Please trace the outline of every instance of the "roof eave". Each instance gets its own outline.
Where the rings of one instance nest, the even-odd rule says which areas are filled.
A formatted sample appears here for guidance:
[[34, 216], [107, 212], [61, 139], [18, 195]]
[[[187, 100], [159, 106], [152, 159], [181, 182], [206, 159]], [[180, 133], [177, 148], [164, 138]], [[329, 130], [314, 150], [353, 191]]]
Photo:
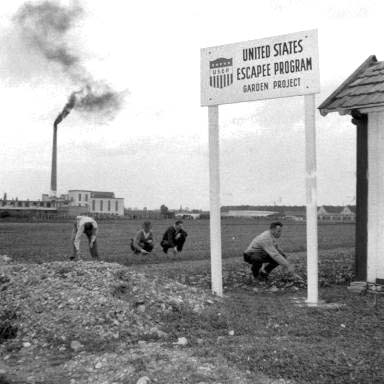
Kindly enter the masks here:
[[324, 109], [320, 110], [320, 114], [325, 117], [328, 113], [337, 112], [341, 115], [344, 115], [351, 114], [353, 110], [358, 110], [363, 113], [363, 111], [366, 112], [366, 110], [377, 108], [384, 108], [384, 103], [376, 103], [378, 104], [359, 105], [351, 107], [344, 108]]
[[377, 59], [375, 55], [371, 55], [340, 85], [337, 89], [322, 102], [318, 108], [322, 116], [326, 116], [329, 112], [339, 111], [336, 109], [327, 110], [327, 105], [332, 102], [336, 95], [342, 91], [346, 86], [357, 78], [359, 74], [364, 71], [373, 64], [377, 62]]

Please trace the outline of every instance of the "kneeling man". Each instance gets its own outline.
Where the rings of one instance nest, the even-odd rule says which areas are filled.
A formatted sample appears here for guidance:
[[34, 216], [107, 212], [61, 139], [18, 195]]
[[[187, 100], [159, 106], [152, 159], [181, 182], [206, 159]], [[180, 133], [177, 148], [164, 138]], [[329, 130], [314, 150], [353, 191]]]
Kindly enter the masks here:
[[151, 224], [149, 221], [145, 221], [143, 225], [142, 229], [138, 231], [134, 239], [131, 239], [131, 248], [134, 252], [136, 254], [146, 254], [150, 253], [153, 249], [154, 248], [153, 239], [153, 234], [151, 230]]
[[167, 253], [169, 249], [172, 249], [173, 254], [175, 255], [181, 252], [187, 237], [187, 232], [183, 228], [183, 223], [181, 220], [177, 220], [174, 225], [169, 227], [165, 232], [163, 236], [162, 240], [160, 244], [163, 249], [163, 253]]
[[280, 222], [274, 222], [270, 224], [270, 228], [254, 238], [243, 254], [245, 261], [252, 265], [251, 269], [254, 277], [256, 278], [260, 276], [262, 279], [267, 279], [271, 271], [279, 265], [287, 268], [289, 272], [294, 273], [294, 266], [288, 262], [287, 258], [283, 251], [279, 247], [278, 240], [282, 233], [282, 228], [283, 224]]

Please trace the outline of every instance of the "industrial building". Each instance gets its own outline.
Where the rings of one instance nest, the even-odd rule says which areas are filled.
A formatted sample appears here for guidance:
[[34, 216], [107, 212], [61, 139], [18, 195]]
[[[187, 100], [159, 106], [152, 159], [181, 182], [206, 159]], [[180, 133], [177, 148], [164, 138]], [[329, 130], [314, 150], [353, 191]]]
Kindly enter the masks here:
[[82, 207], [87, 208], [87, 211], [92, 214], [100, 214], [123, 216], [124, 214], [124, 198], [116, 198], [114, 192], [104, 192], [85, 190], [70, 190], [68, 193], [69, 206], [76, 207]]
[[224, 212], [223, 211], [222, 216], [232, 217], [251, 218], [258, 218], [271, 216], [277, 214], [278, 212], [271, 211], [255, 210], [229, 210], [228, 212]]
[[5, 197], [0, 200], [0, 216], [4, 217], [8, 216], [39, 217], [74, 217], [78, 215], [107, 216], [124, 216], [124, 198], [116, 198], [114, 192], [104, 192], [85, 190], [71, 190], [66, 194], [57, 197], [53, 197], [43, 193], [41, 200], [28, 200], [8, 199]]

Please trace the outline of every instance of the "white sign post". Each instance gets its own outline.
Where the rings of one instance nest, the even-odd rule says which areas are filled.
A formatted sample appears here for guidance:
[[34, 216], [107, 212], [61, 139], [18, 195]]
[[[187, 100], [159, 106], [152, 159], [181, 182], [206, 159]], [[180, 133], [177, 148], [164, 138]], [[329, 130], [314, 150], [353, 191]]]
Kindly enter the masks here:
[[212, 292], [222, 296], [222, 267], [220, 201], [218, 105], [301, 95], [305, 95], [306, 162], [307, 218], [308, 302], [315, 305], [318, 301], [317, 278], [318, 255], [317, 250], [317, 226], [315, 114], [314, 95], [320, 91], [317, 31], [311, 30], [291, 34], [201, 49], [201, 106], [209, 106], [209, 146], [210, 168], [210, 227]]
[[306, 162], [306, 211], [307, 251], [307, 274], [308, 278], [307, 285], [307, 301], [308, 305], [318, 305], [318, 240], [317, 217], [317, 187], [316, 176], [317, 172], [316, 161], [316, 140], [315, 117], [315, 95], [304, 95], [305, 111], [305, 140]]
[[209, 164], [210, 186], [210, 233], [211, 255], [211, 271], [212, 291], [217, 295], [222, 296], [222, 266], [221, 243], [221, 222], [220, 199], [220, 184], [219, 149], [219, 135], [218, 106], [208, 106], [209, 130]]

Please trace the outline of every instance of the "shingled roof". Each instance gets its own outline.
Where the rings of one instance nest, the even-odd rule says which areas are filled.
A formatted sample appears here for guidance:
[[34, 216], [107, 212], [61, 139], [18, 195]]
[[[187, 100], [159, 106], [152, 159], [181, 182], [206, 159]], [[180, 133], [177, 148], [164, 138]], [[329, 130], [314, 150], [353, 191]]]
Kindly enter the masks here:
[[354, 109], [373, 107], [384, 106], [384, 61], [378, 62], [373, 54], [363, 63], [318, 107], [322, 116], [324, 116], [331, 112], [338, 112], [342, 114], [348, 113]]

